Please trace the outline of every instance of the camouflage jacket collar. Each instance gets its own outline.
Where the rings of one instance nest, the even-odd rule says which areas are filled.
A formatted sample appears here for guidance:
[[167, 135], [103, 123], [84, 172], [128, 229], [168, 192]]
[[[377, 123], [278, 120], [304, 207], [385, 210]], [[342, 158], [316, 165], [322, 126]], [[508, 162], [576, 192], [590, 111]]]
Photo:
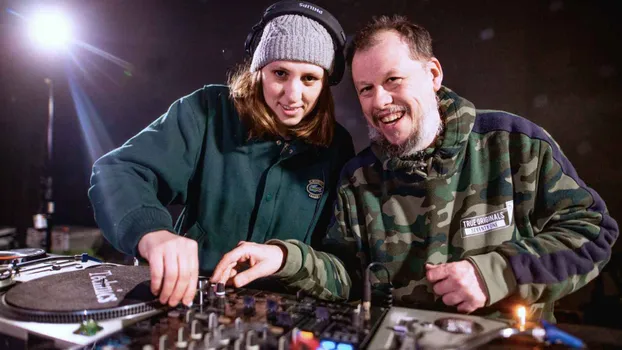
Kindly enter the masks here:
[[378, 145], [372, 143], [371, 148], [373, 152], [382, 163], [384, 170], [404, 172], [410, 175], [417, 175], [423, 178], [451, 176], [459, 167], [463, 160], [462, 156], [474, 123], [476, 112], [474, 105], [469, 101], [459, 96], [447, 87], [442, 86], [437, 93], [439, 100], [439, 108], [445, 129], [432, 146], [423, 151], [418, 157], [390, 158], [383, 152]]

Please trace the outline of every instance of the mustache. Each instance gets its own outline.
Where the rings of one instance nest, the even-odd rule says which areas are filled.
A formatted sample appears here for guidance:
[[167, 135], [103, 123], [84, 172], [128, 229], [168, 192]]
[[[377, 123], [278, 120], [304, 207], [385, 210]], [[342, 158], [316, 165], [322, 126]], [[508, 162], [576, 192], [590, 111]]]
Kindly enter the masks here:
[[396, 113], [407, 112], [408, 110], [409, 109], [405, 106], [399, 105], [392, 105], [385, 108], [376, 110], [373, 111], [372, 115], [374, 119], [379, 119], [392, 114]]

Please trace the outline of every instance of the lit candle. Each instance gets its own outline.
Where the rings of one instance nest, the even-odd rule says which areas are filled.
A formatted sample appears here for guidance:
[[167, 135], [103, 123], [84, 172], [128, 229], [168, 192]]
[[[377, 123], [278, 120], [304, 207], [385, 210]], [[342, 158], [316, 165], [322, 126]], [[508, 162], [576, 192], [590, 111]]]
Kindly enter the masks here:
[[526, 308], [523, 306], [519, 306], [517, 309], [517, 314], [519, 325], [520, 330], [522, 331], [525, 329], [526, 321]]

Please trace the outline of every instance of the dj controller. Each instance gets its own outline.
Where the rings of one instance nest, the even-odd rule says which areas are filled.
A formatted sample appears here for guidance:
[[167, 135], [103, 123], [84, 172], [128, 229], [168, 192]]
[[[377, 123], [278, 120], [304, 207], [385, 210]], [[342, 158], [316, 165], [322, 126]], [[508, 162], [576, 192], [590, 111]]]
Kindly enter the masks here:
[[[173, 308], [161, 305], [150, 291], [148, 267], [107, 264], [84, 254], [76, 256], [49, 256], [39, 250], [28, 249], [0, 252], [0, 258], [5, 262], [0, 267], [0, 349], [129, 349], [152, 350], [181, 349], [242, 349], [246, 350], [283, 349], [329, 350], [380, 349], [470, 349], [498, 343], [500, 349], [509, 345], [498, 341], [520, 333], [507, 322], [472, 316], [387, 306], [364, 307], [360, 304], [335, 303], [318, 300], [301, 294], [294, 295], [247, 289], [228, 288], [221, 284], [211, 284], [207, 278], [200, 278], [196, 297], [191, 307], [181, 306]], [[522, 341], [520, 348], [531, 348], [542, 342]]]

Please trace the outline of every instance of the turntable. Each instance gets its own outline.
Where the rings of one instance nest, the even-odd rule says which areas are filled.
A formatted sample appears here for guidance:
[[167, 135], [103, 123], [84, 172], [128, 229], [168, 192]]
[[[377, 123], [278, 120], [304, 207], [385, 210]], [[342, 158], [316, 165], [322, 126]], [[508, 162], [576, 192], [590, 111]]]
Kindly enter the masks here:
[[160, 305], [150, 291], [148, 267], [126, 266], [104, 263], [85, 254], [73, 256], [48, 255], [40, 249], [24, 249], [0, 252], [0, 345], [0, 349], [8, 348], [64, 348], [83, 345], [120, 330], [127, 324], [160, 311]]

